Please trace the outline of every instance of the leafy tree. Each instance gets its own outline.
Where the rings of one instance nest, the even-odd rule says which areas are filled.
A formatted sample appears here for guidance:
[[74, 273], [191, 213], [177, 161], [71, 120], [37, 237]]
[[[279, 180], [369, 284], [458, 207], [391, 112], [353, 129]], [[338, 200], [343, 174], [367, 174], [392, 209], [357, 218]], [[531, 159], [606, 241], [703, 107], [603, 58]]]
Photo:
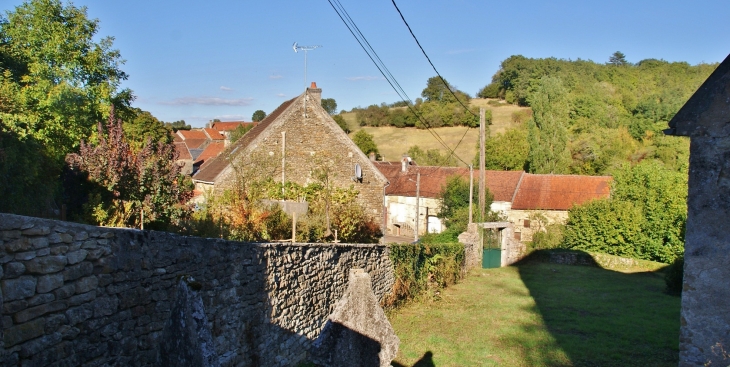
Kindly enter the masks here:
[[178, 121], [170, 122], [165, 122], [164, 124], [167, 128], [173, 130], [171, 131], [175, 132], [179, 130], [191, 130], [192, 127], [183, 120], [176, 120]]
[[41, 143], [50, 156], [61, 161], [66, 153], [73, 151], [82, 139], [87, 139], [92, 132], [94, 124], [107, 114], [111, 103], [115, 103], [120, 107], [127, 106], [132, 99], [131, 91], [127, 90], [118, 91], [119, 84], [128, 77], [119, 67], [123, 62], [118, 51], [111, 48], [113, 38], [107, 37], [94, 42], [99, 25], [98, 20], [87, 19], [86, 8], [78, 8], [70, 4], [64, 6], [60, 0], [31, 0], [6, 13], [7, 19], [0, 20], [0, 94], [0, 117], [6, 130], [14, 132], [21, 139], [30, 136]]
[[373, 139], [373, 135], [368, 133], [362, 129], [357, 131], [353, 137], [353, 141], [364, 154], [369, 155], [372, 151], [379, 157], [379, 152], [376, 144]]
[[257, 122], [259, 122], [263, 120], [267, 115], [263, 110], [257, 110], [253, 113], [252, 117], [252, 121]]
[[116, 118], [112, 109], [105, 132], [100, 122], [98, 126], [98, 144], [92, 145], [81, 142], [80, 153], [67, 155], [67, 161], [72, 170], [85, 173], [90, 181], [96, 184], [97, 188], [91, 192], [86, 206], [88, 219], [97, 224], [102, 225], [129, 227], [138, 227], [143, 223], [150, 228], [166, 229], [178, 224], [187, 216], [189, 210], [185, 204], [192, 194], [192, 187], [183, 181], [183, 177], [179, 175], [180, 167], [176, 163], [177, 153], [172, 144], [161, 142], [153, 143], [150, 139], [139, 152], [135, 153], [126, 138], [121, 121]]
[[529, 171], [533, 173], [566, 173], [570, 162], [567, 148], [568, 136], [567, 126], [569, 115], [569, 108], [565, 90], [560, 79], [553, 77], [542, 77], [534, 91], [530, 96], [529, 101], [533, 111], [533, 117], [528, 123], [528, 132], [529, 150], [527, 164]]
[[[528, 136], [527, 130], [523, 128], [513, 128], [500, 133], [493, 137], [488, 137], [485, 142], [485, 168], [489, 170], [503, 170], [507, 171], [520, 170], [524, 170], [527, 160], [529, 151]], [[477, 151], [473, 160], [474, 167], [478, 167], [479, 163], [479, 152], [477, 147]]]
[[619, 51], [615, 51], [610, 57], [609, 60], [609, 64], [617, 66], [622, 66], [630, 64], [626, 61], [625, 56], [626, 55]]
[[337, 104], [334, 98], [325, 98], [321, 100], [321, 105], [324, 110], [329, 114], [332, 115], [336, 114], [337, 110]]
[[254, 127], [253, 124], [247, 124], [243, 125], [239, 125], [236, 129], [231, 132], [230, 137], [230, 143], [234, 143], [243, 136]]
[[140, 150], [149, 140], [154, 143], [160, 142], [169, 143], [171, 139], [170, 131], [165, 124], [153, 116], [150, 112], [144, 111], [138, 108], [130, 108], [131, 112], [133, 113], [133, 117], [125, 121], [123, 124], [124, 133], [127, 140], [135, 151]]
[[457, 102], [453, 95], [456, 95], [463, 103], [467, 104], [470, 98], [469, 95], [459, 90], [452, 86], [446, 81], [438, 76], [428, 78], [426, 87], [420, 95], [428, 101], [442, 102], [445, 103]]
[[349, 134], [351, 131], [347, 123], [342, 115], [335, 115], [331, 117], [333, 118], [333, 119], [337, 124], [345, 133]]
[[442, 156], [440, 149], [429, 149], [425, 151], [415, 145], [408, 148], [407, 154], [420, 165], [425, 166], [449, 166], [453, 167], [458, 166], [456, 159], [448, 154], [443, 154]]
[[[469, 182], [460, 176], [456, 175], [448, 178], [446, 183], [441, 189], [439, 196], [441, 202], [438, 217], [446, 223], [447, 230], [455, 241], [459, 234], [465, 231], [468, 225], [469, 211]], [[486, 189], [486, 206], [488, 209], [494, 199], [488, 188], [484, 188]], [[474, 204], [472, 208], [473, 212], [473, 217], [475, 221], [480, 221], [478, 210], [478, 205]], [[483, 220], [487, 221], [496, 219], [498, 215], [490, 211]], [[473, 196], [475, 202], [478, 197], [478, 188], [475, 184]]]

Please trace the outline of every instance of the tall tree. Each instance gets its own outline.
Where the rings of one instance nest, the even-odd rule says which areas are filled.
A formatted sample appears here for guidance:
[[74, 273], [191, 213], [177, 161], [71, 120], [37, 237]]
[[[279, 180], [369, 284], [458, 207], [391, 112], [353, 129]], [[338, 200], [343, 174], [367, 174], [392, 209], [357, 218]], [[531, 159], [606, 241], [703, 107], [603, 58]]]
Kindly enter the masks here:
[[628, 63], [625, 57], [625, 56], [626, 55], [619, 51], [616, 51], [610, 56], [609, 60], [609, 64], [620, 66], [627, 65]]
[[61, 161], [64, 155], [78, 147], [79, 141], [88, 137], [93, 131], [94, 124], [108, 114], [110, 103], [127, 106], [133, 97], [129, 90], [118, 91], [119, 85], [128, 76], [119, 68], [123, 61], [118, 51], [112, 48], [113, 37], [103, 38], [96, 42], [95, 37], [99, 27], [99, 20], [87, 18], [86, 8], [62, 4], [60, 0], [31, 0], [6, 13], [7, 18], [0, 20], [0, 96], [0, 118], [3, 122], [3, 128], [15, 132], [21, 139], [30, 135], [42, 144], [50, 155]]
[[428, 101], [434, 101], [447, 103], [456, 102], [455, 95], [463, 102], [467, 102], [470, 98], [469, 95], [461, 91], [454, 87], [445, 80], [438, 76], [428, 78], [426, 87], [420, 95]]
[[252, 121], [257, 122], [259, 122], [263, 120], [267, 115], [263, 110], [257, 110], [253, 113], [252, 117]]
[[366, 131], [362, 129], [357, 131], [353, 137], [353, 141], [360, 149], [363, 153], [367, 155], [373, 152], [379, 157], [379, 151], [372, 135], [366, 132]]
[[540, 79], [537, 85], [528, 98], [533, 111], [533, 118], [528, 121], [528, 135], [529, 149], [527, 165], [529, 171], [533, 173], [567, 173], [570, 162], [570, 156], [567, 148], [568, 136], [567, 126], [569, 118], [569, 107], [567, 97], [567, 92], [559, 78], [546, 76]]
[[150, 112], [142, 110], [138, 108], [130, 108], [133, 116], [124, 121], [123, 127], [127, 140], [135, 151], [140, 150], [149, 140], [154, 143], [160, 142], [167, 143], [171, 140], [170, 131], [165, 124], [153, 116]]
[[332, 115], [336, 114], [337, 110], [337, 104], [334, 98], [325, 98], [321, 100], [321, 105], [326, 112], [331, 115]]

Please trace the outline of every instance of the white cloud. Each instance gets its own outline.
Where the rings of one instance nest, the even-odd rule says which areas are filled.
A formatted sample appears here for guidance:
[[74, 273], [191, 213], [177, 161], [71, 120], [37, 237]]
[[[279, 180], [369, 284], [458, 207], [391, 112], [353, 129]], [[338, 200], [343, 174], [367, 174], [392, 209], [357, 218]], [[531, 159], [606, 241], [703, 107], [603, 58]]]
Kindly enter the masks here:
[[233, 89], [229, 87], [225, 86], [220, 86], [220, 90], [227, 91], [232, 91]]
[[253, 98], [248, 98], [228, 99], [213, 97], [183, 97], [181, 98], [177, 98], [170, 101], [165, 101], [159, 102], [159, 104], [166, 105], [199, 105], [222, 106], [247, 106], [251, 105]]
[[269, 76], [269, 79], [282, 79], [283, 77], [282, 75], [274, 74], [273, 74]]
[[283, 93], [279, 93], [275, 95], [278, 97], [280, 97], [283, 98], [287, 96]]
[[363, 80], [367, 81], [374, 80], [380, 80], [385, 78], [378, 76], [358, 76], [356, 77], [350, 77], [346, 78], [347, 80], [354, 81], [359, 81]]
[[453, 50], [447, 51], [447, 54], [452, 55], [457, 54], [468, 53], [476, 51], [476, 49], [460, 49], [458, 50]]

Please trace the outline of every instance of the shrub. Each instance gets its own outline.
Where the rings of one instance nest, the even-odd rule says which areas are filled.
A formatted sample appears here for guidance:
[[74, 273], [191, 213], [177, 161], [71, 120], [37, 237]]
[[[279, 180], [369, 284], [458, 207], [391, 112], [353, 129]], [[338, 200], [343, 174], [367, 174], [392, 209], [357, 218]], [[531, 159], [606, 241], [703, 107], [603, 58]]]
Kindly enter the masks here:
[[684, 260], [683, 255], [674, 260], [674, 261], [670, 266], [666, 268], [664, 277], [666, 285], [666, 292], [672, 294], [677, 295], [681, 295], [683, 284], [683, 274]]

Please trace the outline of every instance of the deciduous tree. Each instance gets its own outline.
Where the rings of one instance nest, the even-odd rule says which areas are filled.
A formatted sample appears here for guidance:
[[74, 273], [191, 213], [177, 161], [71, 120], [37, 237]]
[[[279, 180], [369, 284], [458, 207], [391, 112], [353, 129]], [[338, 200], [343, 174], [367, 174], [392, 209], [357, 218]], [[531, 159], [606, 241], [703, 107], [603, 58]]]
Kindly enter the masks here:
[[259, 122], [263, 120], [267, 115], [263, 110], [257, 110], [253, 113], [252, 117], [252, 121], [257, 122]]
[[529, 101], [533, 111], [533, 118], [528, 121], [528, 133], [529, 149], [527, 165], [530, 173], [567, 173], [570, 161], [569, 152], [567, 148], [568, 138], [567, 126], [569, 115], [569, 107], [565, 89], [560, 79], [555, 77], [542, 77], [529, 97]]

